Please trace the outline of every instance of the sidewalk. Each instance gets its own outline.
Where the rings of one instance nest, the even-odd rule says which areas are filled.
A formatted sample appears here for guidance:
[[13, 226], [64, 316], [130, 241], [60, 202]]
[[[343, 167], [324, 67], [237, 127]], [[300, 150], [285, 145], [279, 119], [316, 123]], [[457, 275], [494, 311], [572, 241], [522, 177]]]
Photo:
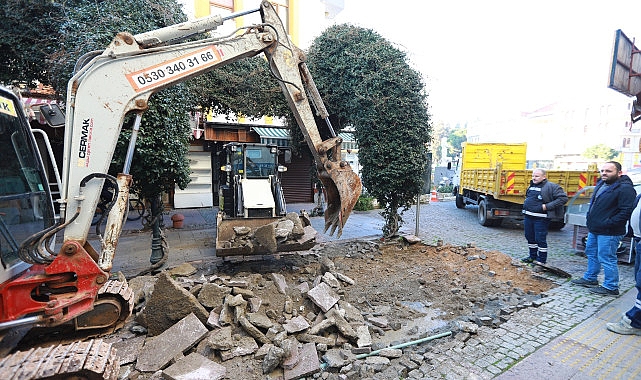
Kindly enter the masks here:
[[[617, 335], [606, 330], [605, 323], [618, 321], [621, 315], [633, 305], [636, 295], [632, 266], [622, 265], [620, 271], [622, 296], [615, 298], [591, 294], [586, 288], [571, 285], [566, 279], [554, 279], [559, 286], [548, 292], [549, 301], [538, 307], [524, 309], [498, 328], [484, 330], [483, 335], [479, 334], [474, 351], [467, 351], [472, 345], [468, 342], [465, 352], [453, 352], [448, 362], [463, 367], [471, 374], [478, 374], [477, 378], [494, 378], [505, 380], [533, 378], [551, 380], [582, 379], [628, 379], [641, 378], [641, 366], [637, 364], [641, 353], [641, 337]], [[174, 210], [165, 216], [165, 232], [170, 250], [167, 268], [186, 262], [216, 266], [224, 260], [215, 256], [215, 226], [216, 208]], [[151, 231], [141, 231], [142, 225], [140, 221], [128, 221], [124, 227], [114, 264], [114, 271], [121, 271], [129, 277], [148, 267], [151, 250]], [[370, 239], [381, 236], [382, 218], [374, 212], [353, 212], [349, 219], [350, 227], [345, 230], [340, 240], [359, 238]], [[320, 243], [339, 239], [323, 233], [324, 217], [312, 217], [312, 224], [319, 233], [318, 239]], [[173, 229], [169, 218], [178, 211], [185, 216], [183, 229]], [[314, 204], [295, 204], [288, 207], [289, 211], [312, 210]]]

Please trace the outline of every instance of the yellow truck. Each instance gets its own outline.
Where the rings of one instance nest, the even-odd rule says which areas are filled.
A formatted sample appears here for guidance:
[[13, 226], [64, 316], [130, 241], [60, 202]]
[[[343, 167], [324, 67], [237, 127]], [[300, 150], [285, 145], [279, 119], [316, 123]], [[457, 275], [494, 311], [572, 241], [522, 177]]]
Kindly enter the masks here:
[[[505, 218], [522, 218], [521, 212], [527, 189], [531, 180], [532, 169], [526, 169], [526, 143], [464, 143], [462, 155], [458, 163], [457, 174], [453, 180], [456, 207], [462, 209], [469, 205], [478, 205], [478, 222], [484, 226], [499, 226]], [[599, 178], [599, 172], [595, 169], [580, 171], [546, 170], [548, 180], [557, 183], [565, 190], [570, 198], [586, 186], [594, 186]], [[563, 219], [551, 220], [550, 229], [561, 229], [565, 224]], [[590, 192], [583, 192], [575, 202], [584, 203], [589, 202]]]

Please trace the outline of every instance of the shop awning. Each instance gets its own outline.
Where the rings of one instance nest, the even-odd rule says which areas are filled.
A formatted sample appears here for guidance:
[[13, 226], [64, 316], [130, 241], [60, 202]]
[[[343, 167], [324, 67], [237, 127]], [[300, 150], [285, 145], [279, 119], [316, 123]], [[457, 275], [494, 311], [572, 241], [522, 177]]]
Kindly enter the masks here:
[[262, 144], [275, 144], [279, 146], [288, 146], [291, 138], [287, 129], [282, 128], [251, 127], [260, 136]]

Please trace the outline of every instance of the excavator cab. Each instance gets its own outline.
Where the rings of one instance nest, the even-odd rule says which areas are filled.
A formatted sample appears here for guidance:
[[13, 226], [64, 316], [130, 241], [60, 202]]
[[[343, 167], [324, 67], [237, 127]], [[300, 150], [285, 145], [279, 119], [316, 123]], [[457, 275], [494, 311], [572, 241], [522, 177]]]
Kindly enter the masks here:
[[0, 283], [7, 281], [28, 266], [24, 259], [19, 258], [20, 246], [35, 233], [50, 228], [55, 222], [55, 216], [47, 179], [36, 143], [18, 98], [8, 89], [0, 88], [0, 142], [4, 148], [0, 162], [0, 259], [3, 270], [0, 276]]

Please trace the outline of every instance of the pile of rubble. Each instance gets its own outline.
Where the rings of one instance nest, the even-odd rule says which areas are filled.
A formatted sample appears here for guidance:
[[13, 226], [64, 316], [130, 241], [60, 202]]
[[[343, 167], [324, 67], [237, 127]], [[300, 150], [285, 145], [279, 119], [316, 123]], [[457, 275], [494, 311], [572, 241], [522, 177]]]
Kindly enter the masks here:
[[[359, 309], [345, 300], [354, 283], [353, 279], [337, 270], [332, 260], [325, 256], [320, 256], [320, 265], [297, 268], [288, 278], [277, 272], [259, 273], [242, 272], [232, 276], [215, 275], [195, 277], [196, 269], [187, 263], [154, 276], [141, 276], [128, 281], [136, 296], [135, 316], [127, 328], [109, 337], [120, 355], [121, 378], [145, 378], [160, 376], [167, 379], [188, 378], [220, 379], [225, 378], [261, 379], [268, 378], [298, 379], [312, 376], [324, 369], [324, 375], [344, 379], [359, 379], [383, 374], [390, 369], [401, 377], [422, 365], [425, 357], [400, 348], [420, 343], [441, 331], [440, 338], [454, 333], [457, 338], [448, 340], [463, 344], [482, 326], [495, 327], [506, 320], [512, 312], [527, 306], [536, 306], [545, 301], [530, 302], [537, 297], [521, 293], [491, 300], [496, 315], [481, 312], [466, 316], [430, 331], [401, 331], [403, 326], [378, 307]], [[360, 245], [349, 256], [373, 257], [378, 248]], [[399, 332], [395, 341], [382, 342], [379, 338], [394, 331]]]

